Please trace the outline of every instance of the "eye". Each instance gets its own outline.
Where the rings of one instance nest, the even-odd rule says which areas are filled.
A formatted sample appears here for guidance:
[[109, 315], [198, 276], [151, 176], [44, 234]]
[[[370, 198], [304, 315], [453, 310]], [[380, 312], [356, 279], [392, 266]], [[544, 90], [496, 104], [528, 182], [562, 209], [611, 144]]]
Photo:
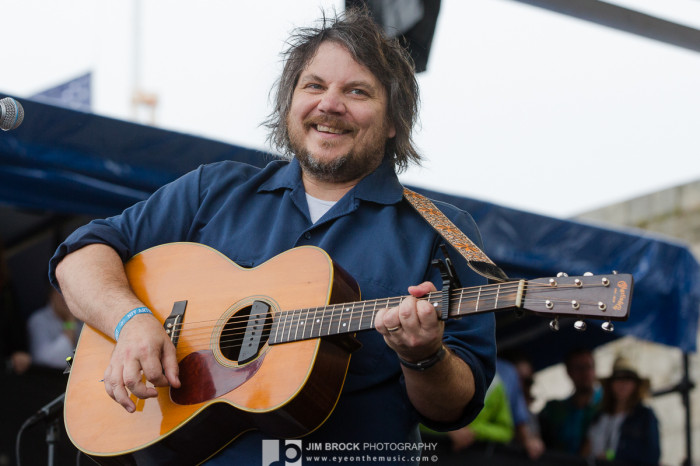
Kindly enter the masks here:
[[365, 97], [369, 95], [365, 90], [359, 88], [355, 88], [350, 90], [350, 93], [354, 95], [361, 96], [365, 96]]

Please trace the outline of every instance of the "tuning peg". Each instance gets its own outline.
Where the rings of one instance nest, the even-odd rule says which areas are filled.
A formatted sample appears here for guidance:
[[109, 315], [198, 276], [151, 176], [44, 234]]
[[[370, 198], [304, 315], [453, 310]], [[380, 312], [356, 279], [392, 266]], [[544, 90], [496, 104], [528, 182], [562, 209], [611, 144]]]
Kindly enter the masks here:
[[610, 321], [606, 321], [601, 324], [601, 327], [604, 331], [609, 332], [613, 332], [614, 330], [614, 326], [612, 322]]
[[559, 320], [558, 322], [559, 317], [557, 316], [555, 316], [555, 318], [549, 322], [549, 324], [550, 330], [555, 331], [559, 331]]
[[579, 320], [574, 323], [574, 328], [578, 331], [584, 331], [587, 329], [587, 325], [584, 320]]
[[585, 276], [593, 276], [595, 275], [591, 272], [586, 272], [582, 275]]
[[568, 274], [564, 272], [560, 272], [555, 276], [560, 277], [568, 277]]

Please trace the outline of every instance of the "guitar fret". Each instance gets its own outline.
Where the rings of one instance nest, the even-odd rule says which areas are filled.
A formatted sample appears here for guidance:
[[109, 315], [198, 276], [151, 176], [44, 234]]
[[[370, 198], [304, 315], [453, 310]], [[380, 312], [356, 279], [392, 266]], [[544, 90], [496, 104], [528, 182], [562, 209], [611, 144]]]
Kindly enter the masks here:
[[480, 297], [482, 288], [480, 285], [478, 288], [477, 298], [475, 308], [475, 312], [478, 312]]
[[496, 292], [496, 295], [494, 305], [494, 309], [497, 309], [498, 307], [499, 294], [500, 292], [501, 286], [502, 285], [498, 284]]
[[320, 319], [318, 316], [318, 312], [319, 308], [317, 306], [314, 311], [314, 320], [313, 324], [315, 331], [315, 333], [311, 332], [314, 337], [318, 337], [321, 335], [322, 321], [322, 316]]
[[362, 309], [359, 316], [357, 328], [354, 330], [358, 331], [362, 329], [363, 327], [362, 325], [364, 317], [364, 314], [366, 306], [365, 302], [363, 302], [362, 305]]
[[270, 334], [271, 345], [278, 341], [279, 321], [279, 312], [278, 312], [274, 314], [273, 315], [273, 319]]
[[354, 306], [350, 305], [351, 306], [345, 306], [341, 312], [340, 319], [338, 327], [338, 333], [346, 333], [349, 329], [349, 323], [351, 323], [352, 313]]
[[307, 326], [308, 318], [308, 309], [304, 309], [300, 311], [301, 317], [301, 322], [300, 320], [301, 329], [301, 337], [302, 339], [306, 339], [310, 336], [308, 334], [307, 336], [307, 332], [308, 324]]
[[328, 329], [326, 333], [326, 335], [330, 335], [331, 333], [331, 327], [333, 322], [333, 318], [335, 310], [335, 308], [333, 307], [331, 307], [331, 312], [329, 316]]
[[284, 341], [284, 336], [287, 323], [289, 313], [290, 312], [286, 311], [280, 313], [281, 314], [280, 319], [280, 328], [278, 331], [278, 336], [277, 341], [281, 343], [282, 342]]
[[291, 337], [292, 335], [292, 324], [294, 321], [294, 310], [292, 310], [287, 318], [287, 320], [284, 325], [286, 332], [287, 330], [287, 334], [285, 337], [286, 341], [292, 341]]
[[294, 341], [296, 341], [297, 340], [299, 327], [300, 317], [299, 318], [300, 311], [295, 309], [294, 314], [296, 318], [296, 323], [294, 326]]
[[299, 326], [298, 327], [299, 317], [299, 310], [295, 309], [292, 314], [291, 324], [290, 335], [290, 341], [296, 341], [297, 339], [297, 334]]

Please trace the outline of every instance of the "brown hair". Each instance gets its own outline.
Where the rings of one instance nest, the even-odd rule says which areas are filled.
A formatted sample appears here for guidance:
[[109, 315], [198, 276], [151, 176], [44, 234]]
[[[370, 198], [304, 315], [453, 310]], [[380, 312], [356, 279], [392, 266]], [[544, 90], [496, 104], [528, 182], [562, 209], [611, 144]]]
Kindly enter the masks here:
[[[613, 394], [612, 387], [615, 378], [609, 378], [602, 381], [603, 391], [601, 402], [601, 408], [602, 412], [610, 414], [615, 414], [616, 402]], [[647, 397], [648, 393], [648, 389], [641, 379], [630, 377], [630, 380], [634, 380], [636, 384], [636, 388], [627, 402], [624, 408], [626, 412], [630, 411]]]
[[317, 27], [297, 28], [287, 42], [288, 47], [284, 54], [284, 66], [283, 71], [274, 88], [274, 109], [263, 123], [270, 131], [267, 138], [270, 145], [289, 157], [293, 156], [286, 121], [291, 106], [292, 98], [299, 77], [324, 41], [331, 41], [343, 46], [358, 63], [368, 68], [385, 88], [387, 97], [387, 114], [396, 131], [396, 136], [387, 140], [384, 157], [393, 160], [397, 173], [405, 170], [410, 163], [420, 164], [421, 158], [414, 145], [411, 135], [412, 129], [417, 120], [419, 94], [413, 63], [406, 49], [395, 39], [387, 38], [365, 8], [352, 8], [330, 19], [324, 13]]
[[616, 403], [612, 389], [612, 385], [616, 379], [633, 380], [636, 385], [636, 389], [632, 394], [624, 407], [625, 411], [629, 411], [639, 404], [648, 395], [649, 387], [649, 380], [641, 377], [630, 361], [625, 356], [618, 356], [614, 362], [611, 375], [601, 380], [603, 388], [603, 396], [601, 402], [601, 408], [603, 412], [611, 414], [615, 413]]

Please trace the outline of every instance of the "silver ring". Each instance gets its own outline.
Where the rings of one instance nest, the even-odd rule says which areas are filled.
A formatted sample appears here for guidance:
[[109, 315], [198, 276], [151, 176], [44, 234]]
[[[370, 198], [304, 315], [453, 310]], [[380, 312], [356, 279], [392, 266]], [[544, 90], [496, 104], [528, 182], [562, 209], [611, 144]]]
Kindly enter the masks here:
[[398, 326], [390, 328], [388, 327], [385, 329], [389, 332], [394, 332], [400, 329], [401, 327], [399, 324]]

